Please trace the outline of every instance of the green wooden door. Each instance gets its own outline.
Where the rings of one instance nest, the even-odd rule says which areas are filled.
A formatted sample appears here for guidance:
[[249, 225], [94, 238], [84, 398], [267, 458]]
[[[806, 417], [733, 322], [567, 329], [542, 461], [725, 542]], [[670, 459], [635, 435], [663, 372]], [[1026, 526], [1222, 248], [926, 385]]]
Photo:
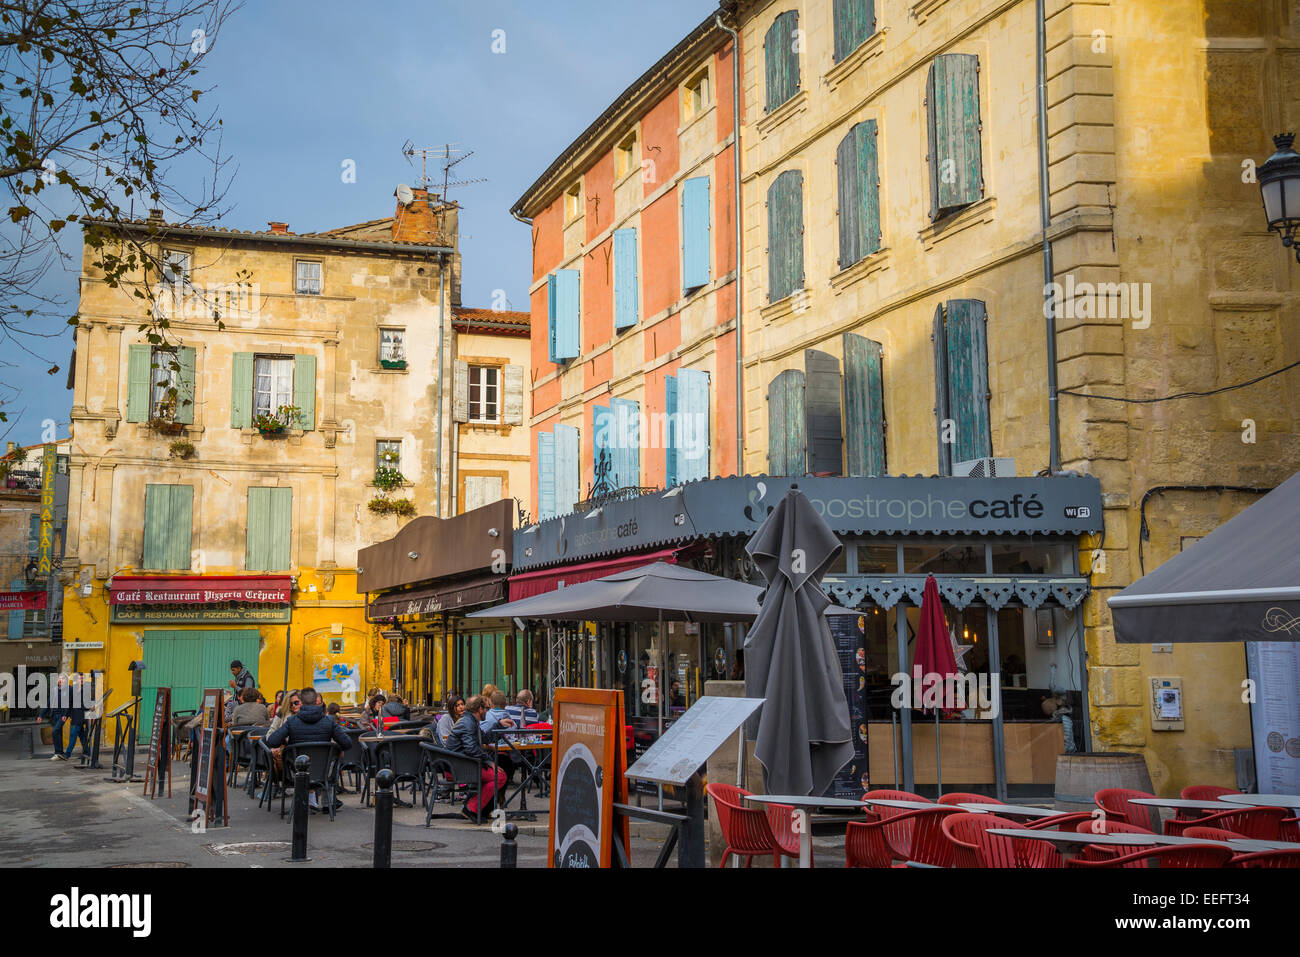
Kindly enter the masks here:
[[[239, 659], [261, 681], [258, 665], [260, 636], [258, 629], [204, 630], [163, 630], [145, 629], [143, 659], [146, 667], [143, 677], [141, 715], [150, 714], [158, 687], [172, 688], [171, 705], [173, 711], [197, 709], [201, 694], [205, 688], [218, 687], [228, 690], [230, 660]], [[147, 742], [151, 728], [142, 720], [138, 739]]]

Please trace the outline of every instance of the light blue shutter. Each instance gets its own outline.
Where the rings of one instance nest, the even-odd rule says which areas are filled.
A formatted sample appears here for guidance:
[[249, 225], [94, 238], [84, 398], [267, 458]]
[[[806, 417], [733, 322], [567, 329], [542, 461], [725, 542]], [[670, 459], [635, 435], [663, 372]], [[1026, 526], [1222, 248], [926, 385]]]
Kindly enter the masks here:
[[315, 419], [316, 377], [316, 356], [301, 354], [295, 356], [294, 383], [293, 389], [295, 405], [301, 410], [299, 416], [299, 427], [306, 431], [314, 431]]
[[679, 484], [677, 462], [678, 450], [677, 452], [679, 430], [678, 425], [679, 391], [677, 378], [671, 375], [665, 377], [665, 488], [672, 488]]
[[573, 427], [557, 424], [554, 429], [555, 441], [555, 493], [557, 515], [570, 513], [580, 498], [579, 430]]
[[558, 325], [557, 302], [557, 278], [555, 274], [548, 274], [547, 279], [548, 323], [548, 360], [553, 363], [558, 362], [557, 353], [557, 329]]
[[593, 483], [601, 470], [599, 466], [603, 457], [609, 461], [609, 467], [606, 471], [607, 479], [612, 482], [612, 469], [613, 463], [611, 449], [613, 434], [613, 419], [610, 407], [597, 405], [592, 409], [592, 443], [593, 465]]
[[690, 369], [680, 369], [678, 375], [678, 400], [680, 409], [678, 437], [678, 478], [681, 483], [709, 478], [710, 421], [709, 376], [705, 371]]
[[683, 289], [688, 290], [705, 285], [710, 281], [710, 213], [709, 202], [710, 186], [708, 177], [698, 177], [684, 181], [682, 189], [682, 225]]
[[613, 424], [611, 446], [613, 458], [614, 486], [620, 488], [640, 486], [639, 456], [640, 445], [639, 422], [639, 403], [628, 399], [611, 398], [611, 409]]
[[555, 447], [554, 434], [547, 432], [539, 432], [537, 437], [538, 445], [538, 522], [556, 516], [555, 457]]
[[555, 305], [554, 356], [555, 360], [576, 358], [580, 355], [579, 322], [579, 304], [580, 274], [578, 270], [559, 270], [555, 275]]
[[[8, 612], [8, 621], [6, 637], [10, 639], [18, 639], [23, 637], [24, 618], [25, 612], [21, 610]], [[15, 592], [21, 592], [26, 590], [25, 578], [21, 576], [12, 580], [10, 588]]]
[[27, 555], [30, 559], [39, 557], [40, 539], [40, 514], [35, 512], [29, 515], [29, 524], [27, 548]]
[[635, 228], [615, 230], [613, 237], [615, 328], [620, 329], [635, 325], [639, 317], [639, 292], [638, 275], [637, 232]]

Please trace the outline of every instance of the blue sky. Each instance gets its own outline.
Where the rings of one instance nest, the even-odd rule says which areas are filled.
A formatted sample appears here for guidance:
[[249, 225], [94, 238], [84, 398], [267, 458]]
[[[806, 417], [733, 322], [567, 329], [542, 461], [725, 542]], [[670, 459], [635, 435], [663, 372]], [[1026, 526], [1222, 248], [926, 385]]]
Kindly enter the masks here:
[[[465, 305], [489, 306], [494, 289], [504, 289], [513, 308], [526, 309], [530, 267], [528, 230], [509, 215], [511, 205], [547, 166], [620, 92], [717, 7], [716, 0], [658, 0], [651, 4], [590, 0], [477, 0], [471, 3], [394, 0], [366, 4], [342, 0], [249, 0], [214, 43], [203, 78], [224, 120], [224, 149], [239, 167], [226, 198], [233, 209], [221, 225], [261, 230], [269, 220], [287, 221], [294, 232], [313, 231], [392, 215], [394, 186], [419, 179], [400, 149], [409, 138], [418, 148], [446, 145], [475, 153], [457, 167], [452, 178], [488, 180], [449, 192], [463, 207], [460, 223]], [[72, 393], [63, 388], [72, 340], [70, 331], [55, 339], [28, 341], [39, 357], [27, 356], [0, 342], [4, 355], [18, 367], [0, 368], [0, 376], [23, 392], [6, 410], [11, 421], [0, 424], [0, 435], [27, 445], [40, 440], [41, 420], [52, 417], [65, 435]], [[65, 316], [75, 311], [76, 269], [53, 267], [44, 290], [65, 300]], [[73, 265], [80, 262], [79, 237], [72, 235], [64, 245]], [[356, 161], [356, 183], [344, 184], [341, 175], [344, 160]], [[505, 30], [505, 54], [492, 53], [495, 30]], [[60, 365], [59, 375], [46, 375], [51, 362]]]

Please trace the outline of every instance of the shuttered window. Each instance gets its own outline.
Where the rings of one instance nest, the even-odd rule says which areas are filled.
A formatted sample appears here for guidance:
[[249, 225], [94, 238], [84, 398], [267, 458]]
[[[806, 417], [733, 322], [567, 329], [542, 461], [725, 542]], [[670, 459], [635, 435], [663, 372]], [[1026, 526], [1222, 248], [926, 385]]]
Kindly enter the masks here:
[[291, 568], [290, 552], [292, 489], [283, 487], [249, 487], [247, 501], [246, 569], [250, 571], [282, 571]]
[[677, 467], [678, 423], [678, 380], [674, 375], [665, 376], [665, 418], [664, 435], [665, 457], [665, 488], [672, 488], [679, 484]]
[[855, 477], [873, 477], [886, 475], [886, 456], [882, 364], [883, 349], [880, 343], [855, 334], [847, 333], [842, 336], [844, 360], [844, 401], [846, 474]]
[[548, 276], [548, 337], [550, 362], [556, 362], [577, 357], [580, 353], [579, 332], [579, 270], [560, 270]]
[[[6, 639], [17, 639], [22, 637], [24, 632], [24, 621], [25, 613], [23, 609], [8, 612]], [[15, 592], [21, 592], [27, 589], [25, 577], [20, 575], [11, 580], [10, 589]]]
[[803, 370], [791, 369], [778, 374], [770, 383], [768, 392], [769, 438], [769, 474], [776, 476], [800, 476], [805, 474], [805, 415], [804, 406], [805, 378]]
[[807, 472], [814, 474], [840, 475], [843, 471], [841, 405], [841, 379], [839, 361], [832, 354], [810, 349], [804, 351], [805, 371], [805, 407], [807, 450]]
[[132, 344], [128, 351], [127, 398], [126, 421], [143, 423], [155, 418], [186, 424], [193, 423], [195, 384], [195, 351], [192, 347], [156, 348], [146, 344]]
[[677, 378], [678, 407], [677, 448], [677, 480], [681, 483], [706, 479], [709, 475], [710, 443], [710, 418], [709, 375], [705, 371], [692, 369], [680, 369]]
[[834, 46], [834, 60], [837, 64], [855, 50], [875, 32], [875, 21], [874, 0], [834, 0], [833, 8]]
[[142, 569], [147, 570], [168, 571], [189, 570], [191, 566], [191, 544], [193, 497], [193, 487], [189, 485], [162, 485], [146, 484]]
[[[939, 454], [940, 474], [951, 475], [953, 463], [992, 456], [990, 402], [988, 376], [986, 311], [984, 302], [976, 300], [951, 300], [937, 309], [935, 317], [936, 414], [939, 431]], [[952, 420], [951, 442], [944, 442], [945, 422]]]
[[980, 134], [981, 127], [978, 82], [978, 56], [971, 54], [943, 54], [935, 58], [928, 72], [926, 97], [931, 195], [931, 219], [935, 220], [979, 200], [983, 194]]
[[563, 425], [556, 425], [554, 430], [555, 442], [555, 505], [557, 514], [566, 514], [572, 511], [580, 497], [580, 487], [581, 469], [579, 455], [579, 429]]
[[539, 432], [537, 436], [538, 453], [537, 457], [538, 493], [538, 521], [545, 520], [555, 516], [556, 512], [555, 468], [555, 444], [553, 432]]
[[613, 422], [610, 406], [594, 405], [592, 411], [592, 426], [593, 484], [603, 475], [606, 482], [613, 484], [613, 454], [611, 446]]
[[640, 405], [636, 401], [612, 397], [610, 406], [611, 420], [609, 443], [612, 466], [611, 481], [616, 488], [636, 487], [640, 485]]
[[250, 428], [257, 414], [277, 415], [281, 406], [296, 406], [299, 410], [298, 421], [289, 423], [289, 427], [312, 431], [315, 423], [316, 385], [316, 357], [312, 355], [290, 355], [256, 356], [252, 353], [235, 353], [232, 362], [231, 391], [231, 424], [233, 428]]
[[639, 319], [639, 297], [637, 232], [635, 228], [616, 229], [613, 236], [615, 329], [633, 327]]
[[697, 177], [684, 181], [682, 188], [682, 241], [683, 287], [685, 292], [706, 285], [710, 280], [710, 209], [709, 204], [710, 186], [708, 177]]
[[768, 30], [764, 41], [766, 86], [766, 110], [770, 113], [795, 95], [799, 86], [799, 60], [798, 11], [790, 10], [779, 15]]
[[877, 128], [875, 120], [866, 120], [852, 127], [837, 148], [839, 240], [839, 269], [845, 269], [881, 248], [877, 144]]
[[803, 241], [802, 172], [798, 170], [786, 170], [772, 183], [767, 193], [769, 270], [769, 302], [776, 302], [792, 294], [803, 287]]

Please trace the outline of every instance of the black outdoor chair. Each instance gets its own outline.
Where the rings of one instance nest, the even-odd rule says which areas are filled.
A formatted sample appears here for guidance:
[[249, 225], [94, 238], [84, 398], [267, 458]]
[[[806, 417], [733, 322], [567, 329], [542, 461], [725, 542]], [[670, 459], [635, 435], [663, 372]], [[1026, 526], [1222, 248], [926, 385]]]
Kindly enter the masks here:
[[[238, 773], [241, 766], [249, 769], [252, 774], [253, 752], [246, 733], [238, 736], [231, 735], [231, 747], [227, 749], [229, 764], [229, 786], [238, 788]], [[227, 729], [232, 732], [238, 730], [252, 733], [257, 727], [242, 725]]]
[[388, 735], [382, 740], [371, 740], [367, 742], [370, 762], [363, 799], [363, 804], [370, 792], [370, 780], [381, 768], [388, 768], [393, 774], [393, 783], [396, 801], [400, 806], [400, 788], [402, 783], [410, 783], [413, 800], [409, 806], [414, 806], [416, 792], [424, 793], [423, 754], [418, 746], [423, 739], [413, 735]]
[[348, 793], [342, 786], [342, 780], [345, 772], [350, 772], [353, 776], [357, 792], [361, 792], [364, 788], [362, 779], [367, 767], [366, 760], [366, 750], [362, 745], [359, 739], [362, 734], [366, 733], [364, 729], [344, 726], [343, 730], [348, 734], [351, 744], [349, 748], [342, 752], [338, 767], [340, 793]]
[[259, 809], [265, 801], [268, 813], [272, 810], [272, 803], [278, 790], [282, 794], [291, 788], [293, 782], [291, 768], [287, 762], [282, 762], [280, 773], [276, 773], [272, 749], [266, 744], [264, 736], [258, 743], [258, 749], [261, 755], [260, 759], [266, 766], [266, 777], [259, 803]]
[[485, 765], [478, 759], [440, 747], [425, 739], [420, 739], [420, 748], [424, 755], [424, 766], [427, 782], [425, 791], [426, 817], [426, 827], [430, 826], [437, 797], [441, 793], [445, 793], [453, 805], [456, 792], [463, 789], [468, 797], [468, 792], [471, 787], [477, 797], [476, 823], [482, 823], [482, 773]]
[[[335, 794], [337, 782], [338, 760], [341, 750], [335, 741], [284, 745], [283, 764], [287, 776], [293, 779], [293, 770], [297, 757], [305, 755], [309, 758], [308, 789], [321, 788], [325, 789], [325, 799], [328, 804], [331, 822], [335, 819]], [[281, 789], [281, 815], [284, 816], [285, 796], [287, 789]], [[292, 809], [289, 818], [292, 823]]]

